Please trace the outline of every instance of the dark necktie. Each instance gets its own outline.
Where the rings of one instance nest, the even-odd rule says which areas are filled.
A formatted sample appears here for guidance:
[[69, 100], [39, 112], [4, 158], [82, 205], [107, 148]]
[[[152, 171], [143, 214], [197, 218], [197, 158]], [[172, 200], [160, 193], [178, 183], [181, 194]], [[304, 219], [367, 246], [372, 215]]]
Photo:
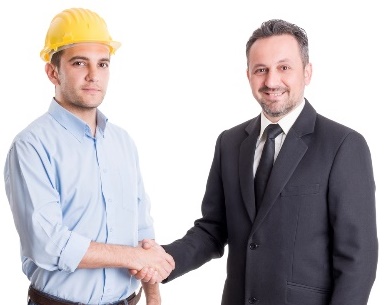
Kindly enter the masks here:
[[282, 131], [281, 127], [277, 124], [271, 124], [266, 127], [265, 131], [266, 135], [266, 141], [264, 146], [259, 164], [255, 175], [254, 184], [255, 190], [256, 208], [258, 212], [258, 210], [262, 201], [266, 187], [274, 161], [275, 145], [275, 139]]

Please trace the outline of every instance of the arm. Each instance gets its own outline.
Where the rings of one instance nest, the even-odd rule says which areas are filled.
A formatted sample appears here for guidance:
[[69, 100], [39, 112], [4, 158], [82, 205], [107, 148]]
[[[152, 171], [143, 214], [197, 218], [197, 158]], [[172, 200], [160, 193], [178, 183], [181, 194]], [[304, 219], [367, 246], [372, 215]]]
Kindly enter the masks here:
[[144, 273], [147, 279], [155, 277], [152, 282], [159, 282], [166, 278], [174, 268], [174, 261], [172, 257], [163, 250], [160, 246], [156, 247], [148, 247], [145, 249], [140, 245], [137, 247], [133, 247], [118, 245], [104, 244], [95, 242], [91, 242], [89, 248], [80, 262], [78, 268], [107, 268], [111, 267], [116, 268], [124, 268], [137, 270], [141, 270], [145, 268]]
[[[79, 268], [101, 268], [106, 267], [141, 268], [150, 268], [150, 273], [157, 271], [157, 276], [154, 281], [159, 281], [169, 274], [173, 266], [173, 259], [165, 253], [155, 248], [147, 251], [128, 246], [110, 245], [93, 242], [88, 238], [68, 228], [63, 222], [61, 199], [56, 187], [57, 183], [57, 174], [49, 159], [40, 145], [23, 140], [18, 140], [13, 145], [7, 157], [4, 173], [5, 182], [7, 194], [22, 245], [22, 254], [35, 262], [38, 266], [47, 270], [62, 270], [68, 272], [72, 272]], [[141, 224], [138, 234], [147, 236], [152, 234], [151, 220], [145, 219], [149, 205], [142, 201]]]
[[56, 188], [57, 180], [54, 168], [41, 145], [29, 142], [33, 137], [26, 136], [22, 138], [18, 138], [13, 144], [7, 156], [4, 173], [6, 192], [12, 212], [16, 228], [20, 238], [22, 255], [29, 258], [39, 267], [49, 271], [60, 270], [73, 273], [89, 245], [91, 239], [71, 231], [63, 223], [60, 196]]
[[333, 230], [333, 263], [334, 285], [332, 297], [330, 305], [351, 304], [366, 305], [376, 274], [378, 254], [378, 245], [376, 229], [375, 198], [375, 186], [370, 153], [364, 138], [356, 133], [350, 133], [344, 140], [337, 153], [330, 176], [328, 201], [329, 205], [329, 220]]
[[159, 284], [158, 283], [154, 284], [147, 283], [142, 281], [142, 284], [146, 299], [146, 305], [160, 305], [161, 303], [161, 297], [160, 293]]

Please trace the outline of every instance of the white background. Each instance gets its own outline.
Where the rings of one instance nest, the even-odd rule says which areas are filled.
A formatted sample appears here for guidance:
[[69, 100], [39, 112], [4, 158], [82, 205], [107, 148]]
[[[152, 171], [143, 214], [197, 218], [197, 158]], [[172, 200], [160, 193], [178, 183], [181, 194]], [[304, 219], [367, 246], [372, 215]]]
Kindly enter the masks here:
[[[113, 38], [123, 43], [112, 60], [109, 90], [101, 109], [111, 121], [127, 129], [138, 146], [141, 165], [147, 191], [151, 198], [158, 243], [168, 243], [181, 237], [200, 215], [200, 206], [214, 150], [215, 141], [220, 132], [257, 115], [260, 109], [250, 92], [246, 76], [245, 44], [254, 29], [267, 19], [280, 18], [298, 24], [308, 32], [310, 47], [310, 58], [313, 65], [313, 80], [306, 90], [305, 95], [319, 113], [354, 128], [365, 136], [371, 149], [377, 187], [377, 217], [380, 252], [377, 277], [368, 305], [382, 305], [384, 298], [381, 294], [385, 283], [384, 254], [381, 250], [384, 238], [384, 175], [381, 171], [384, 166], [383, 130], [380, 126], [384, 113], [384, 36], [383, 11], [378, 0], [354, 1], [322, 1], [314, 2], [302, 0], [258, 1], [197, 0], [193, 1], [148, 0], [144, 1], [83, 1], [18, 0], [0, 2], [1, 49], [1, 121], [0, 164], [4, 163], [7, 151], [14, 136], [31, 121], [47, 110], [55, 89], [44, 74], [44, 63], [39, 57], [50, 21], [57, 12], [70, 7], [82, 7], [96, 10], [106, 21]], [[213, 261], [161, 287], [163, 304], [220, 304], [226, 261], [224, 257]], [[0, 189], [0, 231], [2, 235], [0, 296], [3, 304], [25, 304], [28, 282], [21, 270], [18, 239], [3, 185]], [[144, 297], [139, 304], [145, 304]]]

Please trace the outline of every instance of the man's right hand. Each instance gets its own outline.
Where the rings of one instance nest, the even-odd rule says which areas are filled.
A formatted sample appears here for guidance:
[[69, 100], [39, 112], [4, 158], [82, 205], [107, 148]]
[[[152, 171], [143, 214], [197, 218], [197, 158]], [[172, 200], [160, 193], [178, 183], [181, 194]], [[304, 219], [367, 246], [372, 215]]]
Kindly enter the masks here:
[[166, 279], [175, 267], [175, 262], [171, 255], [165, 252], [165, 250], [153, 240], [149, 239], [145, 239], [139, 243], [139, 244], [135, 249], [137, 250], [138, 256], [136, 260], [141, 266], [138, 265], [138, 268], [128, 270], [133, 277], [134, 275], [136, 279], [153, 284], [155, 283], [159, 283]]

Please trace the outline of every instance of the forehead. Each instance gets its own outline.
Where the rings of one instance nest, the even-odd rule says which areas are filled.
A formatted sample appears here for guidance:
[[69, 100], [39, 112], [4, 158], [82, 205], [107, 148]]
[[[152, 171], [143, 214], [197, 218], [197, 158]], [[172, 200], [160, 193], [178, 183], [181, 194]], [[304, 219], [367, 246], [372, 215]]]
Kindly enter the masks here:
[[97, 57], [109, 59], [110, 55], [110, 51], [109, 47], [103, 44], [97, 43], [81, 43], [77, 44], [74, 44], [64, 49], [63, 50], [63, 56], [66, 57], [83, 56], [81, 57], [93, 58]]
[[294, 37], [290, 35], [284, 34], [285, 35], [280, 35], [259, 39], [252, 45], [250, 49], [249, 58], [250, 64], [271, 64], [283, 61], [301, 61], [301, 55], [299, 46], [297, 41]]

